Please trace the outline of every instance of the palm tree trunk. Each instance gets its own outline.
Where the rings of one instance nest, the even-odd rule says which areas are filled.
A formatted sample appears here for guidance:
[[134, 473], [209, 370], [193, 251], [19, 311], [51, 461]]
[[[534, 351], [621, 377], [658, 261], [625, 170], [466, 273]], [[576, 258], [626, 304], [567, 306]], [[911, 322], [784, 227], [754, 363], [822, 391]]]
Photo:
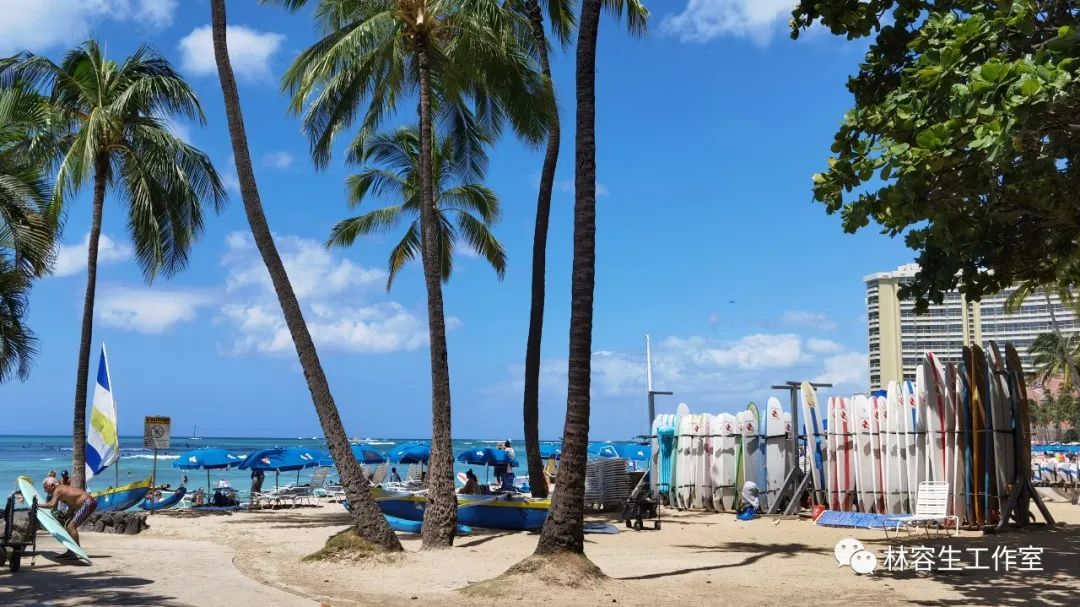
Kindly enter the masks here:
[[297, 299], [277, 250], [264, 214], [253, 171], [238, 94], [226, 42], [226, 16], [224, 0], [212, 0], [212, 30], [214, 50], [227, 114], [229, 130], [243, 203], [252, 234], [269, 274], [299, 358], [328, 447], [340, 475], [342, 487], [351, 506], [352, 518], [360, 537], [387, 550], [401, 551], [401, 545], [370, 493], [369, 484], [351, 449], [335, 403]]
[[596, 172], [595, 153], [595, 58], [601, 0], [582, 0], [577, 51], [576, 90], [577, 98], [574, 241], [572, 270], [571, 305], [568, 369], [568, 395], [561, 462], [557, 477], [557, 489], [536, 550], [537, 555], [563, 551], [584, 553], [583, 525], [585, 476], [590, 415], [591, 346], [595, 273], [595, 242], [596, 224], [595, 191]]
[[81, 488], [86, 485], [86, 407], [93, 320], [96, 290], [96, 274], [103, 209], [108, 175], [108, 156], [103, 153], [98, 156], [95, 167], [92, 207], [92, 221], [88, 238], [87, 279], [82, 322], [73, 419], [72, 482], [74, 486]]
[[432, 444], [428, 482], [428, 501], [422, 527], [422, 547], [426, 549], [451, 547], [456, 530], [457, 506], [453, 477], [453, 453], [451, 441], [451, 403], [444, 307], [441, 287], [440, 258], [441, 252], [438, 241], [437, 211], [435, 207], [433, 175], [433, 134], [430, 71], [427, 50], [427, 39], [421, 35], [415, 39], [415, 49], [420, 81], [420, 151], [422, 264], [427, 294], [432, 390]]
[[538, 424], [539, 420], [539, 379], [545, 299], [546, 248], [549, 223], [551, 200], [559, 152], [561, 133], [557, 104], [555, 100], [542, 15], [537, 0], [527, 0], [526, 7], [538, 49], [541, 69], [549, 88], [551, 113], [546, 150], [540, 179], [533, 246], [530, 319], [525, 364], [523, 415], [524, 419], [524, 435], [531, 492], [534, 497], [542, 498], [548, 496], [548, 488], [540, 453]]
[[1048, 289], [1044, 287], [1043, 289], [1043, 293], [1051, 318], [1051, 322], [1054, 333], [1060, 335], [1061, 333], [1052, 301]]

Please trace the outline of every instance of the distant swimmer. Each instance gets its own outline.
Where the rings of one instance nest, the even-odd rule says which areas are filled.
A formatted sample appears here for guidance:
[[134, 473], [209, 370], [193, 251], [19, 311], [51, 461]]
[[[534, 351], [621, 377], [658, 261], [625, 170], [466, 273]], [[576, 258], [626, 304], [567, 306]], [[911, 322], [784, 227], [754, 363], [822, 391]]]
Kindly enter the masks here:
[[[86, 490], [69, 485], [63, 485], [53, 476], [48, 476], [43, 483], [44, 490], [49, 497], [47, 502], [38, 507], [49, 509], [55, 509], [61, 503], [66, 504], [70, 512], [74, 512], [66, 525], [66, 529], [74, 541], [81, 546], [79, 537], [78, 528], [97, 509], [97, 502]], [[79, 558], [70, 550], [69, 550], [59, 557], [65, 559], [72, 559]]]

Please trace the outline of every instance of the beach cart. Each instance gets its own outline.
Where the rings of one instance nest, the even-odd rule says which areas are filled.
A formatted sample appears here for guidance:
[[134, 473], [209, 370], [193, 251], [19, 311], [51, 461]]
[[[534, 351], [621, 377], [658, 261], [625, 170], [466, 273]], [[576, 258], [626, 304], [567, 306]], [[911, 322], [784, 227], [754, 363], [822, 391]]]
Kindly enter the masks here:
[[639, 531], [644, 529], [644, 520], [653, 520], [653, 529], [659, 530], [661, 526], [659, 502], [652, 497], [648, 481], [648, 474], [644, 474], [624, 503], [623, 510], [623, 518], [627, 527]]
[[7, 499], [3, 512], [3, 531], [0, 537], [0, 568], [6, 564], [12, 573], [19, 571], [22, 557], [28, 546], [36, 551], [36, 515], [37, 503], [32, 504], [28, 509], [16, 509], [16, 499], [17, 493], [12, 493]]

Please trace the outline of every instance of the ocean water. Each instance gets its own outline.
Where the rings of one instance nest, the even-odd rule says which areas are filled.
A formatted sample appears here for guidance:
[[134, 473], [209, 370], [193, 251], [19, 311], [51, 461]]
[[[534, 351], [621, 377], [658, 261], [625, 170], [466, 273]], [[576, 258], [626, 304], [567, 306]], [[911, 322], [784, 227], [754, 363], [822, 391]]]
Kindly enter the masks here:
[[[71, 470], [71, 438], [63, 436], [0, 435], [0, 497], [15, 489], [15, 481], [18, 476], [29, 476], [37, 484], [53, 469], [59, 474], [64, 470]], [[206, 437], [199, 439], [172, 437], [170, 449], [158, 451], [157, 461], [157, 482], [177, 486], [185, 475], [189, 478], [188, 487], [192, 489], [207, 485], [207, 472], [202, 470], [181, 470], [172, 466], [180, 454], [191, 449], [210, 447], [226, 449], [242, 457], [256, 450], [272, 447], [306, 447], [327, 450], [323, 438], [272, 438]], [[88, 483], [92, 492], [146, 478], [151, 475], [153, 466], [153, 451], [143, 448], [143, 436], [120, 437], [121, 456], [119, 462]], [[250, 487], [250, 470], [211, 470], [209, 478], [212, 485], [223, 479], [239, 490]], [[358, 442], [383, 453], [390, 452], [396, 445], [417, 441], [413, 439], [363, 439]], [[469, 450], [493, 446], [502, 441], [481, 439], [453, 440], [455, 456]], [[278, 480], [282, 484], [310, 479], [313, 469], [296, 472], [283, 472]], [[513, 443], [520, 466], [514, 470], [516, 475], [527, 475], [523, 441]], [[483, 482], [485, 478], [484, 468], [460, 463], [455, 460], [455, 472], [463, 472], [471, 467]], [[274, 486], [274, 474], [267, 474], [264, 486]], [[397, 470], [405, 478], [408, 466], [400, 465]]]

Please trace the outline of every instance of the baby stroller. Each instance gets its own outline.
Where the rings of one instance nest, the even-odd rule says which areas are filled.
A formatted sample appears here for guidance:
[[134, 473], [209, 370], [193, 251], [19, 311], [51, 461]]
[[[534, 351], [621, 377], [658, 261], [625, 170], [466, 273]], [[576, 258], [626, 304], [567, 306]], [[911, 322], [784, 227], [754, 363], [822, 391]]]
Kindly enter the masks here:
[[650, 495], [648, 479], [650, 473], [643, 475], [625, 502], [623, 509], [623, 518], [627, 527], [640, 532], [644, 527], [644, 519], [654, 519], [653, 530], [661, 530], [660, 512], [659, 503]]

